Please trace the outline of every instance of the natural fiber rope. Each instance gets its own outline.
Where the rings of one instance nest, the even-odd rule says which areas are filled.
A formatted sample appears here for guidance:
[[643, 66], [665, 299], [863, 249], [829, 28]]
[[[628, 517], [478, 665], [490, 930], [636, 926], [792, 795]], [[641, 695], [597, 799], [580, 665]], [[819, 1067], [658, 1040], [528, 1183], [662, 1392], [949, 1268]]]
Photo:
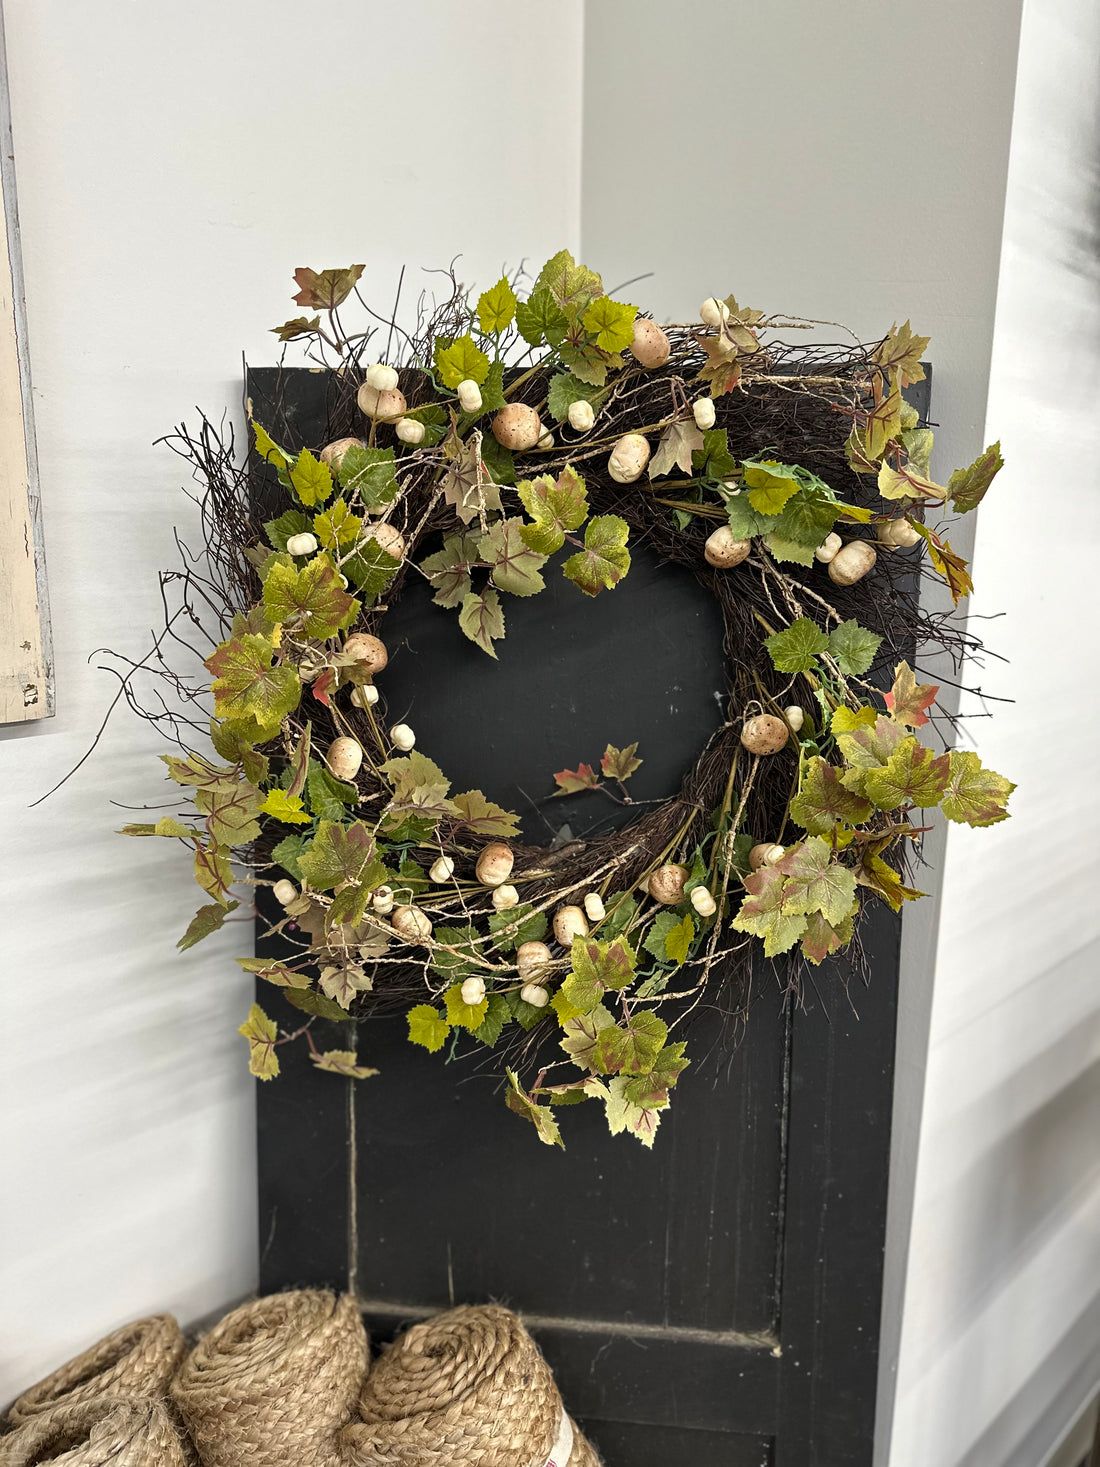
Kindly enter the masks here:
[[204, 1337], [184, 1362], [170, 1390], [205, 1467], [331, 1467], [336, 1458], [336, 1431], [350, 1420], [367, 1366], [367, 1341], [358, 1305], [352, 1296], [337, 1297], [326, 1291], [296, 1291], [262, 1298], [236, 1309]]
[[69, 1404], [92, 1401], [103, 1396], [147, 1398], [165, 1397], [169, 1383], [185, 1352], [185, 1344], [177, 1322], [171, 1315], [164, 1314], [137, 1320], [118, 1329], [23, 1393], [11, 1406], [5, 1421], [13, 1427], [63, 1402]]
[[164, 1406], [155, 1399], [124, 1398], [106, 1395], [90, 1399], [71, 1400], [42, 1410], [0, 1440], [0, 1467], [36, 1467], [40, 1464], [55, 1462], [68, 1467], [184, 1467], [186, 1459], [176, 1430]]
[[[563, 1405], [550, 1369], [517, 1316], [498, 1306], [466, 1306], [444, 1313], [407, 1331], [374, 1365], [365, 1383], [360, 1403], [360, 1421], [340, 1434], [346, 1467], [487, 1467], [544, 1467], [559, 1430]], [[568, 1467], [599, 1467], [595, 1452], [576, 1428]]]

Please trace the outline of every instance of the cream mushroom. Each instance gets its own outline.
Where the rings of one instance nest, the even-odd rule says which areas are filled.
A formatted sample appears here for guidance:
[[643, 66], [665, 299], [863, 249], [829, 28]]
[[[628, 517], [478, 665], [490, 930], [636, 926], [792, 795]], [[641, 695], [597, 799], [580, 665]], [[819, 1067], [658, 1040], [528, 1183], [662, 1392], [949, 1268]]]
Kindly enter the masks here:
[[789, 729], [783, 719], [766, 713], [749, 719], [743, 727], [740, 740], [743, 747], [751, 753], [757, 755], [771, 755], [780, 751], [786, 746], [789, 738]]
[[432, 931], [432, 923], [424, 913], [414, 906], [406, 905], [397, 908], [392, 914], [391, 924], [397, 933], [411, 943], [421, 943], [430, 938]]
[[336, 779], [347, 782], [353, 782], [363, 762], [363, 750], [358, 741], [350, 737], [342, 736], [337, 738], [329, 745], [325, 758], [326, 765]]
[[747, 558], [752, 548], [751, 539], [737, 539], [728, 525], [722, 525], [708, 537], [704, 547], [704, 556], [708, 564], [716, 568], [730, 568], [739, 564]]
[[575, 937], [587, 937], [589, 930], [585, 912], [580, 907], [573, 905], [565, 905], [558, 909], [553, 920], [553, 929], [555, 938], [563, 947], [570, 947]]
[[477, 879], [482, 885], [495, 888], [503, 885], [511, 874], [514, 863], [514, 856], [510, 847], [502, 842], [491, 842], [484, 847], [477, 860], [475, 871]]
[[634, 324], [634, 337], [628, 349], [642, 368], [652, 370], [661, 366], [668, 360], [671, 349], [671, 343], [666, 333], [651, 319], [644, 317], [636, 317]]
[[621, 436], [614, 447], [608, 461], [608, 468], [612, 479], [619, 483], [630, 483], [636, 481], [643, 473], [649, 461], [650, 449], [648, 442], [644, 436], [636, 433], [628, 433]]
[[847, 586], [856, 583], [872, 570], [877, 560], [877, 555], [873, 546], [866, 540], [856, 539], [843, 546], [827, 565], [829, 577], [836, 585]]
[[683, 900], [685, 885], [690, 873], [687, 867], [673, 863], [667, 863], [657, 868], [650, 876], [647, 888], [650, 896], [658, 902], [667, 905], [675, 905]]
[[543, 433], [541, 421], [536, 410], [526, 404], [512, 403], [499, 410], [493, 418], [491, 428], [493, 435], [501, 446], [515, 452], [522, 452], [535, 447]]

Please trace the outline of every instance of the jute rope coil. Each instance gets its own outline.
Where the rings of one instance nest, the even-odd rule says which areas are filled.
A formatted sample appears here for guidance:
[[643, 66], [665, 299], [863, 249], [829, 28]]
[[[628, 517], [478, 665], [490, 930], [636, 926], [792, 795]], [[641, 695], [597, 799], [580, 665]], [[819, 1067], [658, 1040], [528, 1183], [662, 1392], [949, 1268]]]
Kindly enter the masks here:
[[103, 1396], [147, 1398], [163, 1398], [185, 1352], [185, 1343], [175, 1318], [165, 1314], [141, 1319], [121, 1327], [23, 1393], [11, 1407], [5, 1420], [9, 1426], [18, 1425], [61, 1403], [72, 1404], [92, 1401]]
[[[562, 1426], [563, 1404], [549, 1367], [517, 1316], [499, 1306], [464, 1306], [412, 1327], [376, 1361], [363, 1386], [359, 1421], [340, 1434], [346, 1467], [499, 1467], [546, 1467]], [[565, 1461], [555, 1462], [555, 1467], [599, 1467], [595, 1450], [573, 1426], [573, 1447]]]
[[261, 1298], [232, 1312], [201, 1340], [182, 1365], [170, 1391], [205, 1467], [332, 1467], [336, 1459], [336, 1432], [350, 1420], [367, 1366], [367, 1341], [356, 1299], [323, 1291], [297, 1291]]
[[185, 1457], [174, 1425], [163, 1405], [155, 1399], [121, 1398], [107, 1395], [91, 1399], [70, 1401], [42, 1410], [0, 1440], [0, 1467], [36, 1467], [45, 1463], [58, 1463], [68, 1467], [184, 1467]]

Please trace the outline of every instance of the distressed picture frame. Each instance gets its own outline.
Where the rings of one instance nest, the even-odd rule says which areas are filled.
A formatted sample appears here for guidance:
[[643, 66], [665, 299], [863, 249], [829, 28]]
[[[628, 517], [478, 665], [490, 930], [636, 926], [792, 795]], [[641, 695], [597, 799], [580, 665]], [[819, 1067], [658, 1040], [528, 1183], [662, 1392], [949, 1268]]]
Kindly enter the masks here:
[[0, 275], [0, 725], [24, 723], [54, 715], [53, 659], [32, 406], [13, 153], [2, 20], [0, 11], [0, 174], [3, 198], [2, 226], [4, 259]]

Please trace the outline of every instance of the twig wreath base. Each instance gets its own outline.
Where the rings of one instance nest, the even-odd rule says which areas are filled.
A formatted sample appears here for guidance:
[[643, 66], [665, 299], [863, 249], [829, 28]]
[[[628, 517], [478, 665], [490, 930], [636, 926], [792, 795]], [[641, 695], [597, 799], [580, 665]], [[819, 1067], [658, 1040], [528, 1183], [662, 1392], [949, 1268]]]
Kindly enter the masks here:
[[[609, 1126], [649, 1144], [686, 1066], [685, 1021], [707, 991], [746, 973], [759, 948], [790, 984], [803, 966], [857, 947], [861, 903], [919, 898], [905, 875], [931, 809], [975, 826], [1003, 820], [1012, 785], [953, 744], [953, 719], [909, 665], [917, 647], [948, 653], [960, 678], [981, 644], [954, 616], [922, 605], [921, 578], [944, 580], [957, 604], [971, 582], [934, 515], [974, 509], [1001, 465], [997, 444], [941, 487], [930, 476], [931, 433], [902, 399], [928, 343], [904, 325], [872, 344], [793, 345], [786, 337], [809, 324], [708, 299], [696, 323], [663, 327], [605, 294], [599, 277], [561, 251], [523, 292], [519, 275], [473, 297], [453, 277], [442, 305], [421, 300], [414, 331], [374, 314], [358, 290], [362, 268], [295, 272], [303, 314], [275, 330], [324, 372], [329, 424], [324, 444], [296, 444], [281, 399], [250, 403], [252, 454], [245, 464], [209, 421], [169, 439], [200, 482], [204, 551], [162, 577], [166, 627], [145, 659], [119, 672], [121, 697], [173, 736], [180, 750], [164, 760], [187, 808], [124, 833], [172, 838], [188, 846], [206, 901], [178, 945], [186, 949], [253, 907], [246, 894], [268, 884], [284, 914], [274, 925], [295, 955], [278, 962], [242, 958], [305, 1017], [290, 1029], [255, 1004], [242, 1028], [255, 1076], [274, 1078], [281, 1044], [303, 1037], [318, 1068], [361, 1078], [375, 1073], [351, 1050], [319, 1050], [311, 1026], [401, 1006], [414, 1044], [450, 1052], [463, 1036], [502, 1055], [509, 1106], [559, 1146], [558, 1108], [591, 1098], [604, 1105]], [[437, 603], [488, 656], [506, 631], [508, 597], [535, 595], [558, 569], [587, 597], [613, 594], [638, 543], [691, 570], [719, 601], [725, 622], [726, 718], [675, 795], [618, 832], [545, 850], [520, 844], [518, 818], [478, 792], [451, 789], [445, 750], [421, 751], [413, 729], [385, 718], [386, 616], [410, 574], [429, 580]], [[607, 746], [600, 773], [621, 789], [640, 762], [638, 749]], [[602, 785], [591, 764], [552, 776], [563, 793]], [[358, 303], [369, 324], [349, 335], [340, 314]], [[178, 670], [188, 652], [202, 659], [204, 676]], [[929, 748], [914, 732], [927, 725], [944, 747]], [[153, 695], [136, 691], [142, 674], [153, 674]]]

